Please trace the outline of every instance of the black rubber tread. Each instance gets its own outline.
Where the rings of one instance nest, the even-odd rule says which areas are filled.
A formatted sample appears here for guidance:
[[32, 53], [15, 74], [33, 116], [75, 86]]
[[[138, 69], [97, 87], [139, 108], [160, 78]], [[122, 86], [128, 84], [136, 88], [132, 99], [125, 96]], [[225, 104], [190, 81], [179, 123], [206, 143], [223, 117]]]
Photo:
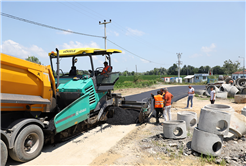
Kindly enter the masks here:
[[[17, 137], [15, 141], [13, 149], [10, 149], [9, 152], [10, 157], [14, 160], [21, 162], [26, 162], [31, 160], [38, 156], [40, 154], [43, 147], [44, 141], [44, 137], [42, 129], [39, 126], [35, 125], [31, 124], [33, 125], [29, 125], [22, 129], [18, 136]], [[30, 134], [31, 133], [35, 133], [38, 135], [39, 143], [38, 147], [37, 148], [33, 153], [29, 154], [24, 151], [24, 143], [26, 136]]]
[[7, 147], [3, 141], [1, 139], [1, 166], [5, 166], [7, 161], [8, 155], [8, 151]]

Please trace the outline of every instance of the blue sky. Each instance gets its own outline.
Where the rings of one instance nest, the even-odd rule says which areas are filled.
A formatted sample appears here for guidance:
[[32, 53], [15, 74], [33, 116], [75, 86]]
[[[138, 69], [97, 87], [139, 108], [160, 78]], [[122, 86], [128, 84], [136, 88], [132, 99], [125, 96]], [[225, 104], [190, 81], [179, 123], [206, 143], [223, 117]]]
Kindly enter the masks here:
[[[62, 1], [17, 2], [1, 1], [1, 12], [63, 29], [100, 36], [104, 35], [103, 25], [99, 25], [99, 21], [112, 19], [112, 23], [107, 24], [107, 38], [124, 48], [150, 61], [145, 60], [137, 57], [124, 50], [122, 54], [116, 54], [112, 56], [112, 62], [114, 67], [114, 71], [135, 71], [136, 64], [139, 72], [143, 72], [155, 68], [164, 67], [168, 69], [173, 63], [177, 63], [177, 57], [176, 53], [182, 53], [181, 60], [184, 65], [191, 65], [197, 67], [208, 65], [212, 67], [218, 65], [222, 66], [224, 61], [230, 59], [233, 61], [239, 60], [242, 64], [243, 61], [238, 56], [245, 57], [245, 2], [167, 2], [163, 1], [157, 2], [110, 2]], [[33, 55], [39, 58], [43, 65], [49, 65], [48, 52], [55, 51], [55, 48], [62, 49], [84, 47], [95, 47], [104, 48], [104, 39], [78, 35], [42, 27], [1, 16], [1, 25], [2, 29], [1, 36], [1, 52], [22, 58]], [[86, 70], [90, 69], [89, 58], [81, 58], [77, 64], [77, 69]], [[62, 68], [64, 72], [69, 71], [72, 62], [68, 60], [61, 60]], [[102, 66], [104, 58], [100, 56], [93, 59], [96, 67]], [[107, 41], [107, 48], [111, 48], [120, 49], [120, 48]]]

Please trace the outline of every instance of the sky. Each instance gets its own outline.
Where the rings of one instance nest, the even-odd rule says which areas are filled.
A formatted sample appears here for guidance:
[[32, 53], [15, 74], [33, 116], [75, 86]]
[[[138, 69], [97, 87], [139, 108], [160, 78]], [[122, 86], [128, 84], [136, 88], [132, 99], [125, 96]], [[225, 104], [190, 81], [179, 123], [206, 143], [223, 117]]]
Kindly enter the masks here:
[[[9, 18], [1, 15], [1, 36], [0, 51], [7, 54], [24, 59], [30, 56], [37, 56], [43, 65], [50, 65], [48, 53], [58, 48], [59, 50], [71, 48], [93, 47], [94, 48], [104, 48], [104, 27], [98, 23], [100, 22], [112, 20], [107, 26], [107, 38], [114, 43], [107, 41], [107, 48], [118, 49], [122, 50], [122, 54], [116, 54], [112, 55], [112, 64], [114, 72], [127, 70], [134, 71], [143, 72], [162, 67], [167, 69], [179, 60], [177, 58], [177, 53], [182, 53], [181, 58], [182, 63], [181, 67], [185, 65], [190, 65], [196, 67], [204, 66], [208, 65], [212, 67], [217, 65], [222, 66], [225, 60], [239, 61], [243, 66], [243, 58], [238, 57], [245, 57], [245, 1], [232, 2], [222, 1], [208, 1], [198, 2], [194, 1], [186, 2], [178, 1], [174, 2], [162, 1], [137, 1], [133, 2], [125, 1], [77, 1], [73, 0], [69, 1], [58, 1], [1, 1], [1, 12], [22, 18], [51, 26], [71, 31], [100, 36], [100, 38], [75, 34], [63, 31], [59, 31]], [[87, 70], [91, 69], [90, 62], [88, 57], [78, 58], [77, 69], [82, 70]], [[61, 67], [64, 72], [69, 72], [72, 62], [68, 59], [61, 59]], [[93, 58], [95, 67], [102, 67], [104, 59], [101, 55]]]

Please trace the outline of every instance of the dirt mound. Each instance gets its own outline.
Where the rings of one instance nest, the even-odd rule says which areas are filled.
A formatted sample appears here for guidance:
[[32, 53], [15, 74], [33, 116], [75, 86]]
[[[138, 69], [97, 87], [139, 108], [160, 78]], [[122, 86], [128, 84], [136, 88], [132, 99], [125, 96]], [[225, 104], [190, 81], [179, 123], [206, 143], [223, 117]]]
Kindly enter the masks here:
[[123, 125], [136, 124], [138, 121], [139, 111], [131, 109], [125, 109], [117, 107], [114, 108], [114, 113], [113, 118], [108, 118], [106, 122], [107, 123], [113, 125]]

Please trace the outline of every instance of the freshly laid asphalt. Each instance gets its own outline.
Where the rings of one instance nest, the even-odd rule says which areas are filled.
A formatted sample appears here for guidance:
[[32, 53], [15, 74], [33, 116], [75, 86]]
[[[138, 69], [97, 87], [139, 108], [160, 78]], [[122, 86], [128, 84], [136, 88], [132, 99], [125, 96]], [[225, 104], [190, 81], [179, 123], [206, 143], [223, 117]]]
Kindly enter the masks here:
[[[172, 102], [175, 102], [187, 96], [188, 96], [188, 90], [189, 90], [188, 86], [177, 86], [173, 87], [169, 87], [168, 90], [174, 97], [173, 96]], [[126, 100], [135, 101], [142, 101], [143, 99], [151, 97], [151, 92], [154, 95], [156, 95], [158, 90], [161, 90], [159, 89], [155, 90], [149, 91], [134, 95], [126, 96], [125, 98]], [[197, 85], [196, 86], [192, 86], [195, 90], [198, 89], [196, 90], [201, 90], [205, 89], [205, 86], [203, 85]], [[165, 88], [165, 86], [162, 87]]]
[[[174, 87], [169, 87], [168, 90], [173, 96], [172, 103], [177, 101], [187, 96], [188, 96], [188, 90], [189, 90], [188, 86], [176, 86]], [[156, 95], [158, 90], [161, 90], [159, 89], [155, 90], [149, 91], [134, 95], [127, 96], [126, 95], [125, 100], [134, 101], [142, 101], [144, 99], [151, 98], [151, 92], [154, 95]], [[205, 89], [205, 86], [203, 85], [197, 85], [195, 86], [191, 86], [196, 90], [201, 90]], [[155, 110], [153, 108], [153, 101], [152, 99], [151, 108], [153, 111], [152, 115], [155, 115]], [[162, 87], [165, 88], [165, 86]]]

